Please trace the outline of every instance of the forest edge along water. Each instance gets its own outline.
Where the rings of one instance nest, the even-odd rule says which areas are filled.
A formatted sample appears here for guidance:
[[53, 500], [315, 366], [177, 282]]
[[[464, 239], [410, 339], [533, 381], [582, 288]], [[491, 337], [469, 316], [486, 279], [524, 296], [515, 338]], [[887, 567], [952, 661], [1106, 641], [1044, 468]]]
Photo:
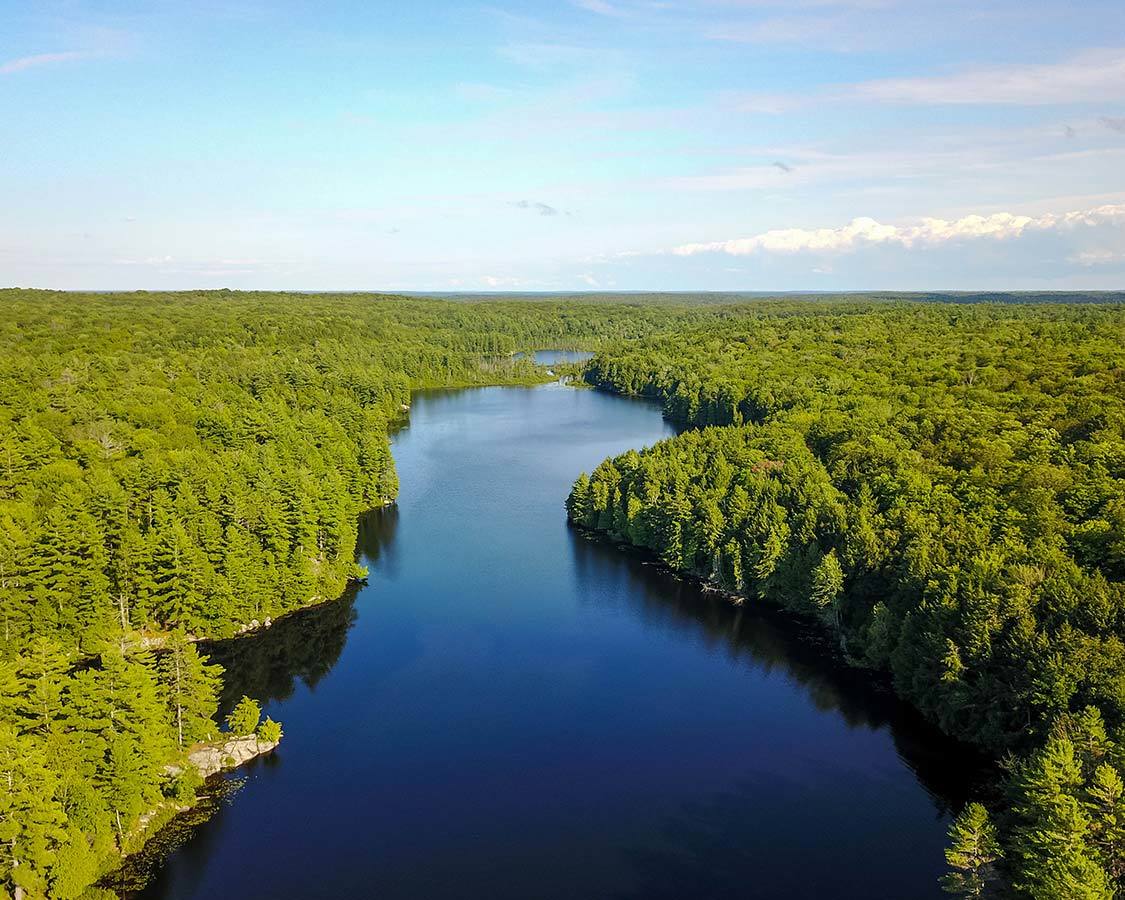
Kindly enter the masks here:
[[277, 897], [342, 896], [645, 897], [702, 896], [937, 896], [948, 817], [990, 773], [980, 756], [939, 734], [877, 678], [843, 663], [832, 640], [818, 626], [759, 603], [734, 606], [721, 595], [654, 565], [644, 554], [594, 539], [566, 525], [562, 502], [574, 477], [610, 456], [673, 434], [654, 403], [554, 385], [418, 392], [392, 444], [401, 482], [399, 503], [363, 516], [357, 555], [371, 576], [333, 603], [287, 616], [267, 631], [208, 648], [226, 670], [223, 712], [246, 693], [287, 726], [279, 752], [217, 781], [211, 806], [176, 824], [131, 867], [157, 870], [139, 897], [182, 898], [244, 893]]

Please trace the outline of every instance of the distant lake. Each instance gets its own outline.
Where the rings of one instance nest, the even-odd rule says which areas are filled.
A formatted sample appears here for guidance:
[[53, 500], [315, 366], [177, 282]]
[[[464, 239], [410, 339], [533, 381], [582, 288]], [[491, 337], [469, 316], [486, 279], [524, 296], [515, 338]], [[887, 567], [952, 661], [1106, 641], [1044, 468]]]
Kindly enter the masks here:
[[212, 648], [229, 673], [226, 706], [245, 691], [259, 698], [287, 732], [279, 751], [228, 778], [245, 782], [168, 860], [141, 897], [165, 900], [196, 898], [513, 898], [937, 898], [951, 805], [961, 804], [980, 770], [976, 758], [932, 729], [869, 674], [843, 665], [818, 629], [756, 603], [740, 607], [656, 567], [639, 555], [589, 539], [566, 526], [563, 502], [573, 478], [609, 455], [650, 444], [673, 433], [656, 405], [557, 385], [416, 393], [407, 426], [392, 439], [402, 487], [400, 502], [363, 518], [358, 556], [371, 568], [370, 581], [337, 602], [283, 620], [263, 634]]
[[[532, 356], [533, 362], [538, 365], [555, 365], [569, 363], [585, 362], [594, 356], [594, 352], [571, 350], [546, 349], [533, 351]], [[514, 355], [516, 359], [524, 359], [528, 354], [521, 352]]]

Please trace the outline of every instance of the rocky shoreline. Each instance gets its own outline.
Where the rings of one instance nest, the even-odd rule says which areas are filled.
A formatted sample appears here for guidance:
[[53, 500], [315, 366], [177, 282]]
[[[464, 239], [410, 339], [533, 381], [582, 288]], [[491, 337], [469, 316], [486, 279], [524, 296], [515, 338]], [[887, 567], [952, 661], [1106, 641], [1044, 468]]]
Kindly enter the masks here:
[[[178, 802], [170, 798], [141, 816], [126, 840], [127, 850], [107, 874], [99, 881], [100, 886], [124, 896], [131, 896], [146, 883], [170, 848], [176, 846], [190, 830], [211, 816], [218, 798], [229, 793], [221, 788], [224, 782], [216, 781], [195, 795], [191, 802]], [[254, 734], [239, 736], [223, 735], [220, 740], [197, 745], [187, 753], [186, 765], [195, 768], [201, 781], [206, 781], [223, 772], [240, 767], [275, 750], [281, 742], [262, 740]], [[169, 776], [176, 777], [184, 771], [184, 766], [169, 766], [166, 771]]]
[[253, 759], [271, 752], [279, 745], [279, 741], [265, 741], [252, 734], [241, 737], [233, 737], [221, 742], [205, 744], [190, 751], [188, 755], [189, 764], [194, 765], [202, 778], [206, 779], [222, 771], [239, 767]]

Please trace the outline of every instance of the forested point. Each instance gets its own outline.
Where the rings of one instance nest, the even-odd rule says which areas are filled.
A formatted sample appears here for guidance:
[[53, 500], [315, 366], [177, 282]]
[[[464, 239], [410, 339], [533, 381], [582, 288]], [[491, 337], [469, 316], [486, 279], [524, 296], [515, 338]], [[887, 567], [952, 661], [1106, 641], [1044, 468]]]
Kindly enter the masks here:
[[1035, 898], [1110, 897], [1125, 884], [1125, 309], [1121, 307], [899, 305], [777, 314], [752, 309], [597, 354], [584, 375], [595, 387], [660, 399], [669, 418], [688, 430], [649, 449], [620, 455], [577, 479], [567, 504], [573, 523], [654, 552], [667, 566], [719, 585], [746, 602], [771, 602], [821, 618], [852, 663], [890, 672], [896, 689], [947, 732], [988, 748], [1006, 760], [1003, 791], [967, 808], [952, 828], [947, 890], [968, 896], [1011, 892]]
[[354, 553], [359, 513], [394, 500], [398, 486], [387, 437], [417, 388], [539, 383], [548, 376], [516, 352], [547, 347], [601, 350], [584, 375], [596, 387], [657, 398], [687, 433], [642, 452], [627, 453], [579, 479], [567, 503], [574, 522], [652, 550], [672, 567], [713, 581], [747, 599], [779, 603], [823, 618], [852, 661], [892, 672], [897, 689], [950, 732], [1014, 756], [1006, 794], [967, 809], [954, 830], [949, 887], [967, 893], [1013, 888], [1031, 897], [1108, 896], [1125, 873], [1123, 580], [1125, 576], [1124, 310], [1114, 305], [1007, 304], [854, 296], [772, 299], [664, 297], [455, 301], [368, 294], [175, 293], [75, 294], [14, 289], [0, 291], [0, 778], [0, 890], [17, 897], [94, 898], [108, 893], [94, 885], [166, 818], [194, 801], [200, 783], [187, 757], [203, 744], [250, 732], [269, 744], [282, 733], [249, 697], [217, 723], [223, 673], [197, 650], [198, 638], [223, 638], [340, 594], [358, 571]]

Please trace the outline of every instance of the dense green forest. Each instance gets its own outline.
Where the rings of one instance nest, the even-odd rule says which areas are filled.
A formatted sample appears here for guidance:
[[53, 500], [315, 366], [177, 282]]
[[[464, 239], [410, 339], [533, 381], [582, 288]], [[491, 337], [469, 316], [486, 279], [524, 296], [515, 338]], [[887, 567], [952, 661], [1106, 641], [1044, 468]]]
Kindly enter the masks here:
[[467, 304], [376, 296], [292, 295], [230, 293], [89, 295], [9, 290], [0, 293], [0, 776], [0, 895], [76, 897], [168, 811], [190, 801], [196, 786], [180, 764], [191, 743], [212, 737], [221, 674], [198, 655], [191, 638], [223, 637], [340, 593], [349, 579], [361, 576], [354, 561], [358, 513], [394, 499], [398, 485], [386, 435], [416, 387], [535, 382], [543, 377], [530, 363], [511, 359], [512, 351], [540, 346], [597, 346], [598, 341], [637, 338], [681, 316], [678, 311], [551, 304]]
[[983, 296], [777, 298], [649, 296], [436, 300], [375, 295], [196, 293], [71, 294], [0, 290], [0, 782], [0, 896], [96, 897], [92, 884], [174, 811], [193, 802], [199, 784], [184, 756], [194, 743], [218, 738], [219, 697], [232, 712], [227, 731], [279, 733], [250, 700], [237, 704], [195, 640], [226, 637], [340, 593], [354, 577], [358, 515], [394, 499], [398, 486], [387, 437], [417, 387], [536, 383], [544, 374], [514, 352], [541, 346], [601, 350], [584, 375], [596, 387], [657, 398], [685, 433], [645, 451], [626, 453], [578, 480], [567, 504], [572, 521], [656, 552], [671, 567], [708, 579], [745, 598], [774, 602], [822, 618], [852, 662], [890, 672], [899, 691], [948, 731], [1010, 756], [1005, 794], [968, 807], [954, 828], [949, 889], [968, 894], [1010, 883], [1032, 897], [1107, 897], [1125, 874], [1125, 308], [1109, 305], [993, 305]]
[[666, 565], [716, 583], [750, 602], [769, 601], [822, 618], [852, 662], [891, 672], [896, 689], [948, 732], [1007, 755], [1006, 795], [992, 803], [995, 827], [983, 806], [971, 805], [954, 826], [947, 889], [972, 896], [1007, 884], [1035, 898], [1108, 897], [1125, 883], [1125, 382], [1125, 311], [1122, 307], [891, 305], [797, 311], [750, 307], [716, 320], [605, 351], [590, 362], [585, 378], [600, 388], [657, 398], [684, 433], [648, 449], [612, 458], [578, 479], [567, 502], [571, 521], [657, 553]]

